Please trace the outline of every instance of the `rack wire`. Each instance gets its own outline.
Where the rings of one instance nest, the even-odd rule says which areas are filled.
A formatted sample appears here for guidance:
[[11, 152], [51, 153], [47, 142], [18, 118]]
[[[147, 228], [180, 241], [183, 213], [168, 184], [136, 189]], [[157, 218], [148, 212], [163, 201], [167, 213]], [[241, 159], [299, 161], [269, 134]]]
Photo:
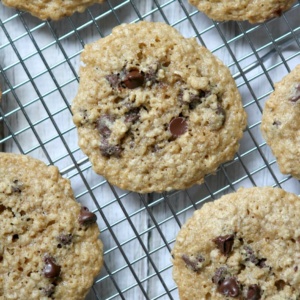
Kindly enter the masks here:
[[[0, 84], [3, 94], [0, 110], [0, 151], [28, 154], [58, 167], [62, 175], [70, 179], [77, 200], [87, 206], [97, 214], [101, 231], [101, 238], [105, 246], [104, 258], [105, 264], [86, 299], [178, 299], [178, 292], [172, 276], [171, 250], [180, 227], [192, 214], [194, 210], [226, 193], [234, 191], [242, 186], [277, 186], [296, 194], [300, 193], [299, 181], [280, 173], [276, 161], [261, 135], [259, 127], [265, 101], [273, 90], [274, 82], [278, 81], [300, 62], [300, 0], [296, 1], [293, 7], [279, 18], [270, 20], [262, 24], [252, 25], [246, 22], [214, 22], [198, 11], [185, 0], [108, 0], [100, 5], [94, 5], [81, 14], [77, 14], [59, 21], [41, 21], [27, 13], [0, 6]], [[84, 45], [110, 34], [113, 27], [121, 23], [143, 20], [167, 22], [187, 37], [194, 37], [228, 65], [242, 95], [244, 107], [248, 114], [248, 123], [239, 151], [233, 160], [220, 166], [215, 175], [207, 175], [204, 184], [195, 186], [187, 190], [142, 195], [118, 189], [92, 171], [90, 163], [78, 147], [76, 130], [72, 122], [70, 106], [78, 86], [79, 57]]]

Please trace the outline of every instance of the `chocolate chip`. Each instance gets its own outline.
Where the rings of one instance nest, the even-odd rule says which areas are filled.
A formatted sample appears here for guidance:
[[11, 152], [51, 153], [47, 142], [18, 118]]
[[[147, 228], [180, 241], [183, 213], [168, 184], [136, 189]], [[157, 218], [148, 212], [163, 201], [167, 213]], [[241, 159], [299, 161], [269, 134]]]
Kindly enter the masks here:
[[261, 291], [260, 287], [256, 284], [252, 284], [254, 285], [250, 285], [247, 292], [246, 296], [246, 300], [257, 300], [261, 299]]
[[56, 263], [53, 257], [49, 256], [46, 256], [44, 259], [45, 265], [43, 271], [44, 276], [47, 278], [55, 278], [59, 276], [61, 271], [61, 267], [58, 265]]
[[105, 140], [105, 139], [101, 141], [100, 150], [102, 155], [106, 157], [114, 156], [115, 157], [119, 157], [122, 151], [121, 147], [118, 145], [113, 145], [109, 144], [107, 140]]
[[140, 72], [136, 69], [133, 69], [128, 72], [125, 77], [122, 81], [121, 83], [122, 85], [123, 86], [129, 89], [134, 89], [140, 87], [144, 84], [144, 80], [145, 78], [144, 73]]
[[221, 267], [219, 268], [215, 271], [214, 277], [213, 275], [212, 280], [212, 282], [218, 285], [224, 280], [227, 273], [227, 269], [225, 267]]
[[217, 288], [217, 291], [222, 294], [222, 295], [231, 297], [235, 297], [239, 296], [240, 292], [240, 288], [236, 278], [232, 277], [227, 277], [229, 278], [225, 278]]
[[174, 137], [178, 137], [184, 134], [188, 129], [188, 125], [186, 119], [182, 117], [177, 117], [173, 119], [172, 119], [170, 123], [169, 124], [169, 130]]
[[125, 115], [125, 122], [132, 123], [133, 123], [139, 119], [140, 117], [139, 113], [140, 109], [141, 108], [135, 107], [137, 108], [134, 108], [128, 111]]
[[93, 213], [89, 211], [87, 207], [82, 207], [80, 211], [80, 214], [78, 219], [80, 224], [85, 226], [90, 225], [96, 222], [97, 220], [97, 216]]
[[61, 235], [57, 236], [57, 241], [63, 245], [67, 245], [71, 244], [73, 236], [71, 235], [73, 234], [59, 234]]
[[106, 79], [110, 84], [112, 88], [117, 88], [119, 86], [120, 82], [120, 75], [118, 74], [112, 74], [105, 76]]
[[183, 260], [188, 267], [195, 272], [199, 271], [200, 270], [202, 266], [202, 262], [205, 260], [203, 256], [199, 255], [193, 256], [189, 256], [185, 254], [183, 254], [182, 257]]
[[220, 236], [214, 239], [213, 241], [217, 246], [221, 253], [227, 256], [231, 253], [234, 242], [234, 235], [232, 234], [230, 235]]

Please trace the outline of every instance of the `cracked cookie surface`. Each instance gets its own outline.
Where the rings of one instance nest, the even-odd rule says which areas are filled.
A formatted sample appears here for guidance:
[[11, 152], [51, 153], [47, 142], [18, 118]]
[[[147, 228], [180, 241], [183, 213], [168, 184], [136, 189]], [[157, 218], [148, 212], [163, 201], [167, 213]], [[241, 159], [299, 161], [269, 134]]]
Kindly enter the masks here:
[[275, 17], [279, 17], [282, 13], [291, 7], [296, 0], [257, 0], [259, 1], [245, 0], [238, 1], [234, 0], [189, 0], [190, 3], [198, 8], [198, 10], [204, 13], [209, 17], [214, 20], [219, 21], [227, 21], [232, 20], [239, 21], [243, 21], [247, 20], [251, 23], [259, 23]]
[[102, 244], [98, 237], [100, 232], [96, 223], [96, 215], [81, 206], [74, 199], [69, 180], [62, 178], [56, 167], [46, 165], [40, 161], [26, 156], [16, 154], [0, 153], [0, 299], [33, 300], [59, 299], [82, 300], [86, 295], [102, 265]]
[[95, 171], [107, 178], [109, 182], [122, 188], [143, 193], [186, 188], [196, 183], [202, 183], [205, 175], [214, 172], [220, 164], [233, 158], [246, 123], [246, 117], [236, 85], [227, 67], [204, 47], [198, 45], [195, 39], [186, 39], [175, 29], [163, 23], [140, 22], [136, 24], [126, 24], [116, 27], [110, 35], [94, 43], [86, 45], [81, 57], [83, 64], [80, 70], [80, 83], [78, 93], [72, 104], [73, 119], [78, 129], [79, 145], [83, 151], [89, 158]]
[[300, 255], [300, 222], [299, 218], [300, 208], [300, 200], [298, 196], [278, 188], [265, 187], [261, 188], [255, 187], [253, 188], [241, 188], [235, 193], [228, 194], [213, 202], [204, 204], [202, 208], [194, 212], [193, 216], [183, 225], [178, 235], [172, 252], [174, 265], [173, 276], [178, 287], [181, 300], [206, 299], [245, 299], [251, 300], [266, 299], [295, 300], [300, 298]]
[[300, 109], [300, 65], [298, 65], [287, 75], [279, 82], [275, 85], [275, 89], [266, 102], [263, 113], [261, 128], [262, 133], [277, 160], [280, 171], [284, 174], [290, 174], [300, 180]]
[[102, 3], [104, 0], [50, 0], [52, 1], [46, 0], [1, 0], [4, 5], [26, 11], [39, 18], [43, 20], [49, 19], [53, 20], [57, 20], [67, 16], [69, 16], [76, 12], [82, 12], [88, 7], [95, 3]]

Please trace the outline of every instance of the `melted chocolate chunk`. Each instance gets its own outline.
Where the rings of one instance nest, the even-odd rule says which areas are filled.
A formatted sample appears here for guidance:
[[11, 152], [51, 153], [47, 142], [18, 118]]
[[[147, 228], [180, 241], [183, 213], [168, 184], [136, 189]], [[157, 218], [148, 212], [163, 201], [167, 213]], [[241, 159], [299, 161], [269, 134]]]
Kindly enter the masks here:
[[190, 96], [189, 109], [191, 110], [195, 109], [198, 105], [202, 103], [202, 102], [201, 98], [205, 97], [206, 93], [204, 91], [200, 91], [199, 94], [190, 94]]
[[125, 122], [128, 122], [133, 123], [140, 119], [140, 113], [139, 115], [140, 108], [136, 107], [137, 108], [134, 108], [128, 111], [125, 115]]
[[254, 285], [250, 285], [247, 292], [246, 296], [246, 300], [257, 300], [261, 299], [261, 291], [260, 287], [256, 284], [252, 284]]
[[112, 88], [117, 88], [119, 86], [120, 82], [120, 75], [118, 74], [111, 74], [109, 75], [108, 75], [105, 77], [106, 79], [110, 84]]
[[246, 253], [246, 259], [244, 260], [249, 261], [255, 264], [256, 265], [257, 265], [259, 261], [258, 259], [254, 253], [253, 249], [249, 246], [244, 246], [244, 249]]
[[80, 224], [83, 225], [87, 226], [93, 224], [97, 221], [97, 216], [93, 213], [89, 211], [87, 207], [82, 207], [80, 213], [80, 214], [78, 219]]
[[278, 291], [279, 291], [283, 290], [286, 284], [286, 282], [285, 281], [280, 279], [281, 280], [277, 280], [275, 283], [275, 285]]
[[113, 116], [107, 114], [100, 116], [100, 117], [97, 122], [97, 128], [101, 136], [106, 139], [111, 135], [111, 130], [109, 129], [109, 125], [111, 125], [114, 123], [115, 119]]
[[231, 253], [234, 242], [234, 235], [232, 234], [230, 235], [220, 236], [214, 239], [213, 241], [217, 246], [221, 253], [227, 256]]
[[268, 259], [264, 258], [260, 258], [262, 259], [258, 259], [258, 261], [257, 266], [261, 268], [263, 268], [268, 267], [266, 263], [266, 260]]
[[44, 288], [42, 288], [42, 292], [44, 296], [49, 297], [50, 297], [54, 294], [55, 290], [55, 286], [54, 285], [50, 285]]
[[15, 242], [19, 239], [19, 235], [18, 234], [14, 234], [12, 237], [12, 241]]
[[56, 263], [53, 257], [47, 256], [44, 259], [45, 265], [43, 271], [44, 276], [47, 278], [55, 278], [59, 276], [61, 271], [61, 267], [58, 265]]
[[212, 282], [218, 285], [221, 284], [222, 280], [223, 282], [227, 273], [227, 269], [225, 267], [221, 267], [219, 268], [215, 271], [214, 277], [213, 275], [212, 280]]
[[216, 110], [216, 114], [222, 116], [223, 118], [221, 126], [223, 126], [225, 122], [226, 118], [226, 112], [223, 107], [219, 104]]
[[293, 102], [298, 102], [296, 101], [300, 100], [300, 85], [299, 83], [296, 87], [295, 93], [291, 99], [290, 97], [290, 101]]
[[174, 137], [178, 137], [184, 134], [188, 129], [188, 125], [186, 119], [182, 117], [177, 117], [173, 119], [172, 119], [169, 125], [169, 130]]
[[119, 157], [122, 151], [120, 146], [118, 145], [113, 145], [109, 144], [108, 140], [111, 134], [111, 131], [109, 127], [114, 123], [115, 119], [113, 116], [107, 114], [100, 116], [100, 117], [97, 122], [97, 127], [99, 132], [101, 136], [100, 151], [103, 156], [108, 157], [112, 156]]
[[145, 80], [146, 82], [150, 82], [150, 85], [152, 85], [156, 83], [157, 81], [156, 73], [158, 72], [153, 69], [151, 67], [148, 72], [145, 73]]
[[12, 187], [12, 191], [18, 193], [20, 193], [22, 191], [23, 187], [23, 183], [16, 179], [16, 180], [13, 181]]
[[72, 243], [72, 238], [73, 238], [72, 234], [61, 234], [57, 237], [57, 241], [63, 245], [68, 245]]
[[236, 278], [232, 277], [227, 277], [229, 278], [225, 278], [219, 285], [218, 284], [217, 291], [223, 295], [231, 297], [238, 297], [240, 293], [240, 288]]
[[276, 120], [272, 123], [272, 125], [277, 127], [281, 125], [281, 122]]
[[6, 210], [6, 207], [4, 205], [0, 204], [0, 214]]
[[143, 86], [145, 78], [145, 76], [143, 72], [140, 72], [136, 69], [132, 69], [134, 70], [130, 70], [125, 76], [121, 83], [122, 86], [129, 89], [134, 89]]
[[249, 246], [244, 246], [244, 250], [246, 251], [246, 259], [244, 260], [248, 261], [252, 262], [252, 263], [261, 268], [268, 267], [266, 263], [267, 258], [258, 258], [254, 253], [253, 249]]
[[114, 156], [115, 157], [119, 157], [122, 151], [121, 147], [118, 145], [113, 145], [109, 144], [107, 140], [103, 140], [101, 145], [100, 146], [100, 150], [102, 155], [106, 157]]
[[206, 96], [207, 94], [207, 93], [203, 91], [199, 91], [198, 94], [189, 93], [189, 99], [188, 101], [184, 101], [184, 94], [185, 90], [184, 89], [180, 89], [179, 94], [178, 92], [177, 98], [180, 103], [188, 105], [190, 110], [191, 110], [195, 109], [198, 105], [202, 103], [202, 98]]
[[205, 260], [203, 256], [199, 255], [195, 256], [189, 256], [185, 254], [183, 254], [182, 257], [183, 260], [188, 267], [195, 272], [199, 271], [201, 269], [202, 265], [201, 263]]
[[295, 266], [294, 269], [295, 272], [299, 271], [298, 270], [298, 266]]

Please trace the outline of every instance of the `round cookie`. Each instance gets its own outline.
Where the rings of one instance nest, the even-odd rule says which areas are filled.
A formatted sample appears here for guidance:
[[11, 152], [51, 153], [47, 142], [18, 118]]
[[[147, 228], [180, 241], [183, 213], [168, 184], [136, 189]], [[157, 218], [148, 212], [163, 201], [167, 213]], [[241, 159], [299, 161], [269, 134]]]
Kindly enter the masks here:
[[230, 21], [228, 20], [242, 21], [247, 20], [251, 23], [258, 23], [263, 22], [268, 19], [280, 16], [283, 12], [291, 7], [295, 0], [257, 0], [259, 1], [245, 0], [240, 1], [232, 0], [189, 0], [190, 3], [198, 8], [198, 10], [204, 13], [209, 17], [214, 20], [219, 21]]
[[95, 3], [102, 3], [104, 0], [50, 0], [52, 1], [46, 0], [2, 0], [2, 3], [7, 6], [16, 8], [22, 10], [27, 11], [33, 15], [43, 20], [49, 19], [56, 20], [60, 19], [64, 17], [69, 16], [76, 12], [82, 12], [88, 7]]
[[281, 172], [285, 174], [290, 174], [300, 180], [300, 109], [300, 65], [299, 65], [287, 75], [279, 82], [275, 85], [275, 89], [267, 101], [263, 112], [261, 128], [262, 133], [267, 143], [270, 147], [276, 159]]
[[173, 258], [173, 277], [178, 286], [180, 298], [181, 300], [206, 299], [239, 299], [256, 300], [260, 299], [297, 300], [300, 296], [300, 235], [300, 197], [277, 188], [266, 187], [262, 188], [255, 187], [253, 188], [243, 188], [234, 193], [223, 196], [219, 200], [205, 204], [183, 225], [178, 235], [172, 252]]
[[106, 177], [109, 182], [121, 188], [142, 193], [186, 188], [196, 183], [201, 183], [206, 174], [214, 172], [220, 164], [233, 158], [246, 123], [246, 117], [236, 85], [227, 67], [204, 47], [198, 45], [195, 39], [186, 39], [178, 31], [164, 23], [140, 22], [136, 24], [124, 24], [113, 29], [112, 34], [94, 43], [86, 45], [81, 57], [83, 64], [80, 70], [80, 83], [78, 93], [72, 104], [73, 119], [78, 129], [79, 145], [83, 151], [89, 158], [96, 172]]
[[99, 231], [96, 221], [96, 215], [90, 212], [75, 201], [69, 180], [62, 178], [56, 167], [46, 165], [40, 161], [23, 155], [0, 153], [0, 290], [0, 299], [32, 300], [37, 299], [54, 299], [83, 300], [101, 267], [103, 262], [102, 251], [102, 242], [98, 239]]

